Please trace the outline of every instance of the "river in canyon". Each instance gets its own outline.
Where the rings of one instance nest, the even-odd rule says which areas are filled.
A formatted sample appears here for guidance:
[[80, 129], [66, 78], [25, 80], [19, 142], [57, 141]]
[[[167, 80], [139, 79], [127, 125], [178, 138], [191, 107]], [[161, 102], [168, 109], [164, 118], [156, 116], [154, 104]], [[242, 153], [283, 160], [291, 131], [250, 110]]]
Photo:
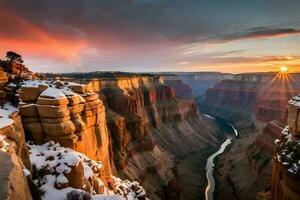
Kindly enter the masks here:
[[226, 138], [226, 139], [221, 145], [219, 149], [208, 157], [206, 165], [206, 169], [207, 185], [205, 191], [205, 199], [208, 200], [212, 200], [214, 199], [215, 181], [213, 174], [214, 174], [214, 161], [216, 157], [224, 152], [227, 146], [231, 144], [231, 140], [235, 137], [238, 136], [238, 133], [234, 126], [224, 120], [219, 118], [215, 118], [209, 115], [205, 114], [206, 117], [215, 120], [219, 127], [222, 131]]

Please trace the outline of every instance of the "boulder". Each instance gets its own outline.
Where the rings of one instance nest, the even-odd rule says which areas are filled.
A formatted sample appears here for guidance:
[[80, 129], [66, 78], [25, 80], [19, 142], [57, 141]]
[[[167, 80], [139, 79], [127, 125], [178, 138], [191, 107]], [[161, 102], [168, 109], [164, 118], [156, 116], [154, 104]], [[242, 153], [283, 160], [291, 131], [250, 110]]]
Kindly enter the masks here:
[[22, 99], [22, 101], [26, 101], [35, 102], [37, 99], [40, 93], [39, 88], [37, 87], [26, 86], [22, 86], [20, 90], [20, 99]]
[[76, 166], [68, 166], [71, 167], [71, 172], [69, 173], [64, 173], [65, 177], [67, 178], [69, 182], [69, 186], [77, 189], [81, 189], [83, 187], [84, 179], [84, 168], [82, 162], [78, 162], [80, 163]]

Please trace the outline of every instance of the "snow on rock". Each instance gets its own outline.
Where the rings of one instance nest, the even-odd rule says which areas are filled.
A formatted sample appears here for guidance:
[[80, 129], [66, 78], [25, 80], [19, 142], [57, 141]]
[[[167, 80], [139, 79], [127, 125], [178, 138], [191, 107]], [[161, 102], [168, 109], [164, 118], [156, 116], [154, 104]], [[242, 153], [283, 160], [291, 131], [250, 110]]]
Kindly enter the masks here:
[[139, 185], [140, 184], [136, 181], [130, 182], [132, 181], [125, 180], [121, 180], [121, 179], [117, 177], [113, 177], [114, 182], [116, 186], [116, 193], [122, 196], [127, 197], [128, 200], [144, 199], [148, 199], [146, 197], [146, 193], [143, 187]]
[[290, 173], [295, 175], [300, 176], [300, 169], [299, 171], [300, 165], [300, 141], [293, 138], [292, 134], [290, 131], [288, 125], [282, 132], [283, 135], [281, 139], [276, 141], [277, 155], [276, 153], [275, 159], [282, 163], [287, 169]]
[[10, 125], [14, 122], [9, 116], [14, 112], [19, 110], [15, 107], [9, 104], [5, 104], [0, 110], [0, 129]]
[[66, 98], [65, 94], [58, 89], [54, 88], [48, 88], [39, 95], [42, 97], [47, 97], [57, 99]]
[[298, 95], [292, 98], [289, 102], [289, 104], [299, 107], [300, 107], [300, 94], [298, 94]]
[[[52, 141], [41, 145], [28, 144], [30, 155], [30, 160], [34, 169], [36, 169], [37, 178], [34, 179], [34, 182], [43, 193], [42, 200], [61, 200], [70, 199], [74, 196], [80, 197], [85, 196], [89, 197], [86, 199], [99, 200], [118, 200], [122, 199], [133, 200], [138, 200], [147, 199], [145, 191], [136, 181], [131, 182], [127, 180], [123, 181], [117, 177], [113, 177], [115, 187], [115, 191], [106, 188], [101, 178], [101, 172], [102, 164], [101, 162], [92, 160], [83, 154], [68, 148], [65, 148]], [[83, 176], [79, 175], [83, 172]], [[81, 180], [82, 184], [78, 184]]]

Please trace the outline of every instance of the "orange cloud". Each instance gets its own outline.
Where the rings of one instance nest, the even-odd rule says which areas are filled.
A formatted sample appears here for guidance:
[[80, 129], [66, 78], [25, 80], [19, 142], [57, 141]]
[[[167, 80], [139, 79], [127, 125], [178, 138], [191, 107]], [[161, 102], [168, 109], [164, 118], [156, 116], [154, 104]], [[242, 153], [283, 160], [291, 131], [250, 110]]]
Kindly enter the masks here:
[[55, 36], [48, 33], [48, 32], [24, 19], [17, 15], [17, 14], [7, 10], [0, 9], [0, 27], [4, 27], [0, 31], [0, 51], [3, 55], [6, 51], [11, 50], [16, 51], [22, 55], [41, 56], [49, 57], [59, 59], [75, 59], [78, 55], [80, 50], [86, 46], [86, 42], [77, 38], [68, 38], [59, 36]]

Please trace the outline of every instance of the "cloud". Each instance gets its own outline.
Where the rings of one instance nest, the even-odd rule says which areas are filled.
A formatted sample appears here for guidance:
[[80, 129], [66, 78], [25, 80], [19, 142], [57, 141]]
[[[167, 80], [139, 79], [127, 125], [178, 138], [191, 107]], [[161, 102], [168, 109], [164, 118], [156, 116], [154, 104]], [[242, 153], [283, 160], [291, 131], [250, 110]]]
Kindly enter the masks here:
[[259, 27], [255, 28], [249, 29], [244, 32], [238, 32], [230, 34], [222, 38], [222, 41], [231, 41], [249, 39], [268, 38], [274, 37], [278, 37], [291, 35], [300, 34], [300, 29], [290, 28], [272, 28], [262, 27]]
[[[278, 28], [283, 24], [276, 24], [278, 19], [282, 20], [286, 25], [291, 19], [295, 20], [299, 14], [297, 2], [292, 0], [287, 0], [290, 6], [283, 10], [281, 5], [275, 5], [274, 12], [280, 10], [276, 15], [268, 16], [264, 9], [257, 9], [264, 5], [261, 0], [245, 1], [235, 0], [225, 3], [221, 0], [208, 1], [204, 0], [92, 0], [85, 1], [81, 0], [28, 0], [24, 1], [14, 0], [0, 0], [0, 54], [4, 55], [6, 50], [14, 50], [22, 54], [25, 60], [36, 66], [45, 66], [41, 68], [46, 72], [48, 66], [58, 66], [56, 70], [65, 70], [62, 65], [72, 65], [74, 69], [85, 70], [110, 69], [123, 70], [138, 69], [142, 70], [146, 67], [161, 70], [163, 66], [171, 66], [176, 65], [189, 66], [194, 60], [200, 63], [199, 59], [206, 61], [226, 62], [254, 60], [247, 58], [237, 58], [241, 55], [248, 55], [240, 50], [228, 51], [226, 55], [218, 55], [218, 51], [223, 51], [222, 47], [217, 46], [211, 50], [217, 52], [213, 55], [199, 55], [199, 58], [189, 57], [207, 52], [209, 45], [205, 46], [204, 43], [213, 44], [218, 42], [225, 43], [229, 41], [263, 37], [274, 37], [299, 33], [296, 23], [286, 28]], [[181, 49], [191, 44], [199, 44], [199, 47]], [[239, 46], [238, 49], [248, 49], [248, 46]], [[233, 58], [221, 58], [229, 55]], [[276, 23], [268, 23], [272, 20]], [[279, 0], [274, 1], [281, 4]], [[250, 29], [248, 27], [258, 27]]]
[[0, 48], [0, 52], [4, 53], [5, 51], [12, 50], [16, 51], [24, 55], [33, 55], [38, 56], [51, 57], [55, 59], [74, 59], [78, 56], [78, 52], [85, 46], [85, 41], [80, 40], [74, 37], [58, 36], [51, 34], [35, 24], [34, 24], [20, 16], [13, 11], [6, 9], [0, 9], [0, 41], [1, 45]]

